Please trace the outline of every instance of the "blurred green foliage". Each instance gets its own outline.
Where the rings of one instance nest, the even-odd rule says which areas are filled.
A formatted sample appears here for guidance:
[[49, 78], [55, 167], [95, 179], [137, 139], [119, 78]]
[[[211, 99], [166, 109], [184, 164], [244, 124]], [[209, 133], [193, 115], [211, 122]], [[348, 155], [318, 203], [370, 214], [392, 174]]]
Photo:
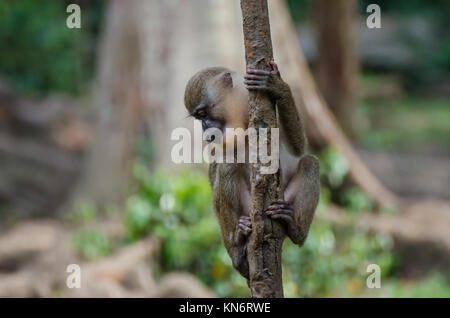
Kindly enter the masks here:
[[337, 228], [324, 221], [318, 214], [314, 221], [307, 240], [301, 249], [290, 241], [286, 241], [283, 250], [283, 266], [285, 282], [285, 286], [290, 286], [289, 280], [295, 284], [287, 295], [291, 297], [343, 297], [359, 295], [366, 287], [365, 281], [367, 277], [366, 266], [373, 263], [379, 265], [384, 278], [389, 276], [394, 262], [394, 258], [391, 252], [392, 246], [390, 236], [371, 236], [353, 226], [342, 228]]
[[80, 256], [85, 259], [94, 259], [110, 255], [114, 247], [105, 233], [91, 225], [98, 223], [99, 219], [98, 211], [93, 205], [86, 202], [80, 202], [76, 207], [75, 211], [66, 217], [66, 222], [79, 228], [71, 234], [70, 241], [71, 245]]
[[205, 174], [199, 171], [185, 171], [178, 174], [172, 174], [162, 170], [151, 173], [144, 165], [136, 164], [133, 170], [138, 185], [136, 193], [127, 200], [125, 222], [126, 239], [129, 243], [149, 233], [156, 236], [162, 241], [161, 264], [162, 271], [182, 270], [196, 274], [202, 281], [213, 288], [216, 293], [223, 296], [248, 296], [245, 280], [231, 268], [231, 262], [222, 243], [218, 224], [211, 207], [211, 192], [209, 182]]
[[[200, 171], [187, 171], [172, 173], [162, 170], [151, 172], [143, 165], [136, 164], [133, 171], [137, 182], [136, 192], [127, 200], [125, 221], [126, 239], [129, 243], [147, 235], [156, 235], [162, 241], [162, 251], [160, 259], [160, 274], [177, 269], [195, 274], [221, 297], [245, 297], [250, 294], [245, 281], [232, 267], [231, 261], [223, 245], [218, 224], [211, 207], [211, 192], [206, 174]], [[393, 253], [393, 241], [389, 235], [371, 235], [355, 226], [353, 214], [349, 214], [345, 221], [346, 226], [334, 226], [325, 220], [324, 214], [329, 201], [328, 189], [323, 188], [318, 210], [307, 240], [301, 249], [287, 239], [283, 247], [283, 280], [286, 297], [340, 296], [362, 296], [370, 292], [366, 286], [366, 280], [369, 274], [365, 272], [368, 264], [376, 263], [381, 267], [382, 280], [388, 287], [386, 297], [405, 294], [403, 285], [395, 281], [395, 272], [396, 260]], [[356, 199], [350, 199], [349, 207], [356, 210], [367, 207], [370, 203], [356, 195]], [[440, 295], [450, 290], [450, 286], [443, 284]]]
[[333, 188], [336, 188], [342, 185], [346, 176], [348, 172], [348, 163], [344, 157], [332, 148], [326, 148], [319, 153], [319, 158], [321, 163], [320, 168], [320, 174], [322, 181], [329, 185]]
[[339, 203], [346, 207], [348, 211], [356, 212], [363, 211], [372, 211], [372, 203], [369, 197], [362, 191], [359, 188], [352, 186], [342, 192]]
[[[211, 191], [206, 174], [202, 171], [194, 171], [169, 172], [165, 170], [149, 171], [142, 163], [137, 163], [132, 170], [138, 186], [126, 202], [126, 212], [124, 218], [124, 236], [119, 245], [109, 241], [106, 235], [92, 227], [82, 227], [72, 235], [71, 242], [80, 255], [87, 259], [92, 259], [106, 256], [112, 253], [115, 247], [131, 243], [149, 235], [157, 236], [163, 245], [155, 275], [159, 276], [171, 271], [185, 271], [195, 275], [221, 297], [249, 297], [249, 290], [245, 280], [233, 268], [229, 257], [222, 243], [220, 229], [211, 207]], [[322, 187], [319, 205], [307, 240], [301, 249], [286, 238], [283, 248], [283, 284], [286, 297], [450, 297], [450, 276], [437, 273], [418, 281], [406, 281], [398, 279], [396, 270], [399, 260], [395, 258], [393, 240], [386, 234], [371, 235], [355, 225], [356, 215], [351, 213], [344, 216], [343, 225], [333, 225], [326, 221], [325, 214], [330, 201], [330, 191]], [[87, 204], [80, 204], [73, 219], [76, 224], [85, 226], [98, 220], [98, 215], [94, 208]], [[370, 289], [366, 287], [366, 281], [369, 274], [366, 270], [369, 264], [378, 264], [382, 270], [381, 289]], [[364, 198], [358, 198], [361, 194], [351, 187], [348, 196], [353, 197], [347, 205], [352, 210], [366, 209], [369, 202]], [[325, 166], [331, 164], [324, 161], [330, 158], [336, 158], [337, 154], [330, 155], [334, 150], [329, 150], [320, 162]]]
[[66, 25], [67, 16], [66, 7], [69, 3], [79, 3], [80, 1], [67, 1], [3, 0], [0, 4], [0, 42], [2, 46], [0, 53], [0, 72], [12, 85], [16, 89], [23, 93], [36, 94], [46, 94], [52, 92], [59, 92], [80, 93], [88, 84], [93, 74], [95, 55], [96, 42], [102, 15], [103, 1], [97, 0], [83, 3], [81, 14], [82, 29], [69, 29]]
[[332, 190], [334, 197], [334, 201], [345, 207], [349, 211], [355, 212], [364, 211], [370, 211], [372, 208], [372, 203], [370, 199], [366, 194], [356, 187], [352, 186], [346, 186], [345, 183], [349, 168], [347, 160], [337, 151], [329, 146], [320, 152], [319, 157], [321, 165], [320, 168], [320, 173], [321, 181], [324, 186], [322, 189], [322, 197], [326, 196], [327, 200], [330, 200], [330, 190]]
[[409, 97], [403, 97], [389, 101], [380, 103], [380, 102], [367, 100], [362, 102], [360, 106], [366, 125], [358, 137], [358, 142], [366, 148], [380, 150], [384, 149], [391, 150], [410, 150], [414, 148], [430, 149], [435, 148], [450, 152], [450, 116], [450, 101], [443, 99], [429, 99]]
[[107, 236], [99, 231], [95, 229], [91, 229], [87, 230], [80, 230], [75, 232], [71, 237], [71, 241], [72, 245], [75, 249], [83, 258], [88, 259], [93, 259], [109, 255], [112, 251], [112, 247]]
[[407, 281], [391, 280], [388, 284], [382, 285], [382, 288], [378, 290], [372, 290], [366, 294], [368, 296], [391, 297], [398, 297], [403, 298], [407, 297], [412, 298], [450, 298], [450, 275], [446, 274], [436, 273], [430, 275], [424, 279], [419, 281]]
[[299, 22], [304, 20], [308, 18], [309, 2], [305, 0], [288, 0], [287, 3], [292, 17], [295, 22]]

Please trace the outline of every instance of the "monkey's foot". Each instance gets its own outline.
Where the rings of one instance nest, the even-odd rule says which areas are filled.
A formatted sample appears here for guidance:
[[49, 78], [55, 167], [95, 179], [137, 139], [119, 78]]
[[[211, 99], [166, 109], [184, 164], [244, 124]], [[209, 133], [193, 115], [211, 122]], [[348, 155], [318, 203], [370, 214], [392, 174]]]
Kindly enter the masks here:
[[269, 205], [269, 206], [265, 212], [272, 219], [280, 219], [285, 221], [288, 225], [293, 223], [293, 211], [291, 205], [283, 200], [278, 200]]
[[250, 217], [246, 216], [241, 216], [238, 222], [238, 234], [244, 237], [248, 237], [250, 234], [252, 230], [252, 226], [251, 222]]

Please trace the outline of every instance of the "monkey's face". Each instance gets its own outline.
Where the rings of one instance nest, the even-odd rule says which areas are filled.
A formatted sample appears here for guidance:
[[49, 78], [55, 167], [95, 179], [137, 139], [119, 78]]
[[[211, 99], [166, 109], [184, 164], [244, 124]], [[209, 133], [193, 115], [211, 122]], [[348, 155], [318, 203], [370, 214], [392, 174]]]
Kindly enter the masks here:
[[[225, 69], [221, 69], [222, 71], [215, 75], [208, 78], [203, 78], [203, 85], [193, 85], [191, 80], [186, 89], [185, 103], [190, 115], [202, 122], [202, 127], [204, 131], [213, 128], [220, 130], [223, 136], [223, 143], [227, 140], [225, 134], [227, 128], [241, 128], [246, 129], [248, 125], [248, 110], [247, 106], [248, 100], [248, 94], [243, 85], [243, 77], [237, 73], [233, 73]], [[215, 130], [209, 130], [213, 133], [206, 135], [206, 142], [213, 142], [215, 138], [213, 131]], [[193, 79], [209, 72], [210, 68], [195, 75]]]

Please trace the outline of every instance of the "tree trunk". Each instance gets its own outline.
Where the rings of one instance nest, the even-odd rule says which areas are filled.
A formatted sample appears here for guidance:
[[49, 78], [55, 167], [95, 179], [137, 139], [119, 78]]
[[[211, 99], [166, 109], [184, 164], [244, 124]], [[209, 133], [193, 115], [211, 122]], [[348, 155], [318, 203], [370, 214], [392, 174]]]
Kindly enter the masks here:
[[338, 121], [346, 134], [351, 138], [355, 137], [354, 117], [354, 113], [353, 109], [355, 97], [355, 82], [357, 74], [357, 58], [355, 52], [355, 39], [354, 24], [357, 4], [355, 0], [314, 0], [313, 4], [315, 16], [318, 58], [317, 63], [317, 76], [319, 88], [323, 95], [326, 102], [337, 118]]
[[137, 130], [142, 124], [142, 103], [140, 92], [139, 70], [141, 57], [137, 31], [135, 23], [136, 17], [134, 5], [115, 0], [109, 4], [106, 15], [105, 31], [100, 45], [99, 64], [97, 79], [94, 92], [95, 102], [98, 107], [96, 129], [94, 142], [83, 179], [78, 191], [73, 198], [74, 201], [91, 201], [101, 205], [105, 204], [121, 203], [125, 196], [130, 180], [130, 169], [134, 154], [135, 137]]
[[[281, 258], [281, 248], [285, 235], [281, 226], [278, 222], [270, 220], [264, 213], [269, 204], [280, 197], [280, 171], [274, 174], [261, 174], [261, 164], [258, 159], [258, 163], [252, 165], [251, 172], [251, 190], [252, 204], [251, 209], [252, 231], [247, 248], [250, 277], [250, 286], [252, 297], [256, 298], [283, 297]], [[270, 70], [270, 62], [273, 56], [269, 22], [267, 0], [241, 0], [245, 49], [247, 67], [259, 69]], [[257, 130], [261, 128], [277, 128], [277, 120], [274, 106], [270, 99], [265, 93], [257, 92], [249, 92], [249, 114], [250, 120], [249, 127]], [[269, 129], [268, 135], [269, 141], [271, 134]], [[252, 149], [257, 149], [257, 145]]]

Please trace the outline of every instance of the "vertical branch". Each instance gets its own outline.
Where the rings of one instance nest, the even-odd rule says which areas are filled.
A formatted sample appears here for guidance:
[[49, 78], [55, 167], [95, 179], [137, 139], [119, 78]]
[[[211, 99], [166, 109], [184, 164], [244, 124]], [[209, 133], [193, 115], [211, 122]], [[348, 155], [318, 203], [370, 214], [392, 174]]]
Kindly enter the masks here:
[[[285, 235], [283, 229], [276, 221], [273, 222], [263, 213], [270, 203], [280, 197], [280, 172], [273, 174], [261, 174], [261, 164], [259, 158], [257, 163], [251, 165], [251, 195], [252, 199], [251, 216], [253, 230], [248, 242], [247, 249], [250, 277], [250, 286], [252, 297], [283, 297], [281, 262], [281, 248]], [[273, 57], [267, 0], [241, 0], [246, 61], [247, 66], [259, 69], [270, 70], [270, 61]], [[259, 129], [277, 127], [277, 119], [274, 105], [265, 93], [257, 92], [249, 92], [249, 128], [255, 128], [259, 134]], [[271, 135], [269, 128], [268, 135], [269, 144]], [[279, 150], [270, 149], [272, 153]], [[257, 149], [257, 147], [250, 147], [250, 149]]]

